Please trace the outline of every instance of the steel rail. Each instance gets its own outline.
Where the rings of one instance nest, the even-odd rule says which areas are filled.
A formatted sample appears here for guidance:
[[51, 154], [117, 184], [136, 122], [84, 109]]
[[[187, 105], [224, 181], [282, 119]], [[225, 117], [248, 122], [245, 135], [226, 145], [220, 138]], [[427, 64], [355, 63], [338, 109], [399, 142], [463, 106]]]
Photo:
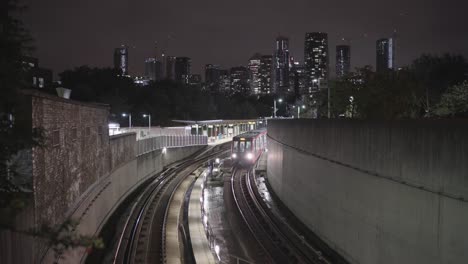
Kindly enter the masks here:
[[[188, 158], [168, 168], [152, 181], [152, 182], [142, 193], [131, 208], [129, 215], [125, 221], [122, 233], [119, 237], [113, 263], [136, 263], [142, 261], [141, 257], [136, 259], [138, 254], [147, 253], [138, 249], [144, 242], [139, 240], [144, 236], [148, 245], [152, 243], [149, 237], [152, 229], [142, 231], [142, 226], [145, 225], [153, 226], [155, 221], [157, 212], [165, 212], [157, 218], [161, 220], [162, 225], [158, 232], [162, 232], [158, 238], [161, 242], [157, 249], [156, 255], [161, 256], [160, 261], [165, 264], [165, 237], [163, 237], [166, 218], [166, 213], [170, 203], [161, 202], [161, 199], [169, 197], [169, 201], [173, 194], [177, 190], [177, 186], [191, 173], [188, 173], [180, 178], [180, 174], [192, 166], [195, 166], [195, 170], [204, 162], [215, 156], [227, 151], [220, 146], [217, 150], [213, 149], [199, 153], [195, 159]], [[178, 177], [179, 181], [173, 184]], [[168, 188], [172, 183], [172, 188]], [[147, 258], [147, 255], [142, 258]]]

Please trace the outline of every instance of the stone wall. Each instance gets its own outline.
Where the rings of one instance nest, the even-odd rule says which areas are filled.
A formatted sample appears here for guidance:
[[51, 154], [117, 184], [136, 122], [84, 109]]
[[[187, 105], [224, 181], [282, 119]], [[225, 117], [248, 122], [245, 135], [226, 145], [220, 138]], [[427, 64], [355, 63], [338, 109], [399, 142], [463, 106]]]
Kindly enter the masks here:
[[464, 263], [468, 257], [468, 239], [467, 234], [468, 210], [468, 123], [456, 121], [421, 121], [377, 122], [338, 120], [269, 120], [268, 133], [268, 179], [276, 194], [306, 225], [352, 263]]
[[[129, 133], [108, 137], [108, 122], [109, 108], [105, 105], [84, 103], [68, 100], [34, 91], [24, 91], [24, 111], [15, 116], [17, 122], [28, 132], [40, 128], [44, 133], [45, 138], [44, 146], [34, 148], [21, 154], [21, 160], [25, 160], [25, 171], [31, 172], [32, 176], [21, 178], [22, 181], [31, 181], [32, 189], [29, 207], [18, 216], [15, 222], [19, 230], [27, 231], [45, 224], [51, 226], [59, 225], [66, 219], [78, 220], [77, 233], [95, 235], [121, 201], [147, 178], [161, 171], [166, 165], [187, 157], [204, 146], [197, 146], [174, 148], [168, 148], [165, 154], [159, 148], [137, 156], [137, 143], [135, 133]], [[33, 238], [18, 232], [0, 231], [0, 259], [6, 263], [48, 263], [54, 261], [53, 254], [45, 241]], [[80, 252], [71, 258], [79, 262], [84, 252]], [[31, 155], [28, 159], [23, 156]]]
[[32, 108], [32, 128], [42, 128], [45, 135], [45, 147], [33, 147], [33, 179], [36, 220], [38, 226], [45, 223], [54, 225], [60, 223], [64, 220], [69, 209], [86, 190], [101, 176], [108, 174], [110, 170], [109, 139], [107, 126], [108, 122], [109, 108], [105, 106], [93, 104], [87, 104], [63, 99], [58, 97], [35, 93], [30, 96]]

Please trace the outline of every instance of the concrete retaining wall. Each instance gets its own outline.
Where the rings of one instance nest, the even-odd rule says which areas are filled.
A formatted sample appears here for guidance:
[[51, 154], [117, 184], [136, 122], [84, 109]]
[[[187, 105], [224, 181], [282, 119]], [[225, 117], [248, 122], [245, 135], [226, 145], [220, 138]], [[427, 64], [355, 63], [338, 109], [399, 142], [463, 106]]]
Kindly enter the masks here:
[[268, 122], [268, 180], [278, 196], [306, 225], [352, 263], [465, 263], [468, 259], [468, 161], [468, 125], [460, 122], [430, 121], [382, 123], [339, 120], [282, 120]]
[[133, 159], [137, 156], [136, 149], [137, 144], [136, 143], [136, 137], [135, 133], [127, 133], [111, 136], [110, 137], [110, 167], [112, 171], [119, 166]]
[[[106, 177], [102, 178], [89, 194], [83, 200], [70, 217], [79, 221], [77, 232], [84, 235], [98, 235], [101, 229], [107, 220], [122, 201], [134, 190], [140, 186], [146, 179], [159, 172], [167, 165], [190, 156], [203, 147], [201, 146], [194, 146], [192, 147], [168, 148], [166, 153], [162, 153], [160, 149], [138, 157], [118, 167]], [[85, 260], [86, 254], [85, 249], [81, 248], [67, 252], [64, 257], [61, 263], [79, 263]], [[45, 259], [45, 263], [51, 263], [54, 258], [50, 249]]]

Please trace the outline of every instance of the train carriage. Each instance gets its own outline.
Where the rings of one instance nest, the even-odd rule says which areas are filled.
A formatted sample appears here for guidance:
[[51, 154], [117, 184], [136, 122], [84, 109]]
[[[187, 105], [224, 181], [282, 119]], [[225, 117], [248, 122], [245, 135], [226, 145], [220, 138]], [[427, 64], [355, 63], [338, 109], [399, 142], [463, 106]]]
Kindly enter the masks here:
[[254, 164], [259, 157], [266, 148], [266, 139], [267, 129], [259, 129], [257, 130], [253, 130], [246, 133], [241, 134], [237, 136], [233, 137], [231, 149], [231, 157], [235, 164], [243, 165], [247, 165]]

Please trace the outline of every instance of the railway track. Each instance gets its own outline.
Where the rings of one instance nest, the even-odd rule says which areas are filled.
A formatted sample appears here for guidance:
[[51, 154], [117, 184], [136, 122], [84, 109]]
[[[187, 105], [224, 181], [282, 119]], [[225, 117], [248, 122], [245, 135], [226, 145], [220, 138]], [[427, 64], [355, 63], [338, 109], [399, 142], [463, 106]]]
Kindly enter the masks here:
[[309, 245], [299, 234], [290, 229], [289, 225], [271, 214], [266, 205], [262, 200], [255, 184], [255, 180], [250, 170], [238, 169], [234, 169], [231, 181], [231, 186], [235, 201], [244, 221], [265, 253], [266, 262], [271, 263], [332, 263], [322, 256], [322, 252]]
[[114, 253], [113, 263], [166, 263], [166, 221], [171, 199], [180, 184], [194, 171], [210, 159], [227, 151], [225, 144], [214, 148], [210, 151], [203, 152], [194, 157], [175, 164], [166, 169], [158, 176], [153, 179], [138, 197], [132, 206], [124, 225], [123, 230], [118, 240], [116, 249]]

